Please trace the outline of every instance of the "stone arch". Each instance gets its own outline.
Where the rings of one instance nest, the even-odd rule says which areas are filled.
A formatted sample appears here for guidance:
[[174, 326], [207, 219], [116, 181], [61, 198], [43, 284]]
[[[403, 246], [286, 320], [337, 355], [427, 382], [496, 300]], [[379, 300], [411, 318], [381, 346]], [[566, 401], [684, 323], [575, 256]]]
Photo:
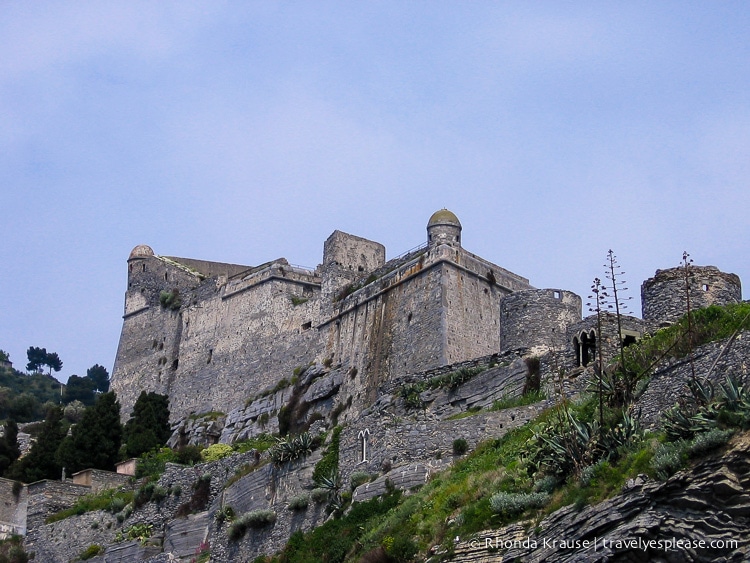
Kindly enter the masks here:
[[597, 344], [595, 331], [593, 329], [588, 332], [584, 330], [576, 337], [574, 337], [574, 344], [576, 351], [576, 362], [578, 366], [585, 367], [595, 359], [596, 355], [596, 348]]

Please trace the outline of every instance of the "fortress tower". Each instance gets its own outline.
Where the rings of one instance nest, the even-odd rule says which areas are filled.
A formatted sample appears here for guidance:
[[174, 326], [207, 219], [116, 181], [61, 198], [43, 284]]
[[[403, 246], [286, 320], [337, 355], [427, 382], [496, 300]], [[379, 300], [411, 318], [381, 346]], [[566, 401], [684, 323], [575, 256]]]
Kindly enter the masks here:
[[501, 330], [501, 348], [505, 350], [529, 348], [532, 355], [539, 356], [547, 352], [564, 350], [570, 346], [566, 328], [582, 320], [582, 305], [581, 298], [573, 292], [557, 289], [540, 289], [522, 291], [506, 296], [500, 303]]
[[[687, 313], [685, 270], [682, 266], [663, 270], [657, 270], [655, 276], [644, 281], [641, 287], [642, 317], [653, 329], [670, 325]], [[725, 273], [713, 266], [690, 266], [688, 279], [691, 309], [703, 308], [713, 304], [722, 305], [741, 302], [742, 298], [741, 282], [737, 274]]]

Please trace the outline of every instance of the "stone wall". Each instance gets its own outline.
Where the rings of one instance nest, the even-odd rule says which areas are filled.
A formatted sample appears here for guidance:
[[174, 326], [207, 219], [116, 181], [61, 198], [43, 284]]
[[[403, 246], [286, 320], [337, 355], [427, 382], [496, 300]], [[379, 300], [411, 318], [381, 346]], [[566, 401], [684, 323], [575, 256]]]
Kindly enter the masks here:
[[127, 483], [130, 479], [128, 475], [121, 474], [97, 469], [87, 469], [71, 475], [73, 485], [81, 485], [90, 487], [90, 492], [98, 492], [107, 489], [118, 487]]
[[694, 367], [696, 377], [703, 380], [707, 375], [717, 391], [728, 375], [732, 375], [746, 385], [750, 385], [750, 365], [747, 360], [750, 356], [750, 332], [744, 330], [733, 340], [726, 340], [707, 344], [695, 349], [693, 357], [693, 369], [688, 358], [682, 358], [678, 360], [671, 360], [665, 365], [659, 366], [652, 377], [647, 389], [635, 405], [634, 410], [639, 415], [642, 425], [648, 429], [660, 426], [662, 413], [679, 401], [691, 397], [687, 383], [692, 376]]
[[[642, 315], [643, 319], [655, 328], [668, 325], [678, 320], [687, 313], [685, 272], [684, 268], [678, 267], [664, 270], [657, 270], [655, 276], [644, 281], [641, 287]], [[713, 266], [690, 266], [689, 271], [690, 303], [693, 310], [715, 304], [719, 306], [742, 301], [741, 281], [737, 275], [722, 272]]]
[[48, 480], [43, 480], [27, 486], [28, 501], [27, 506], [27, 527], [29, 531], [41, 527], [48, 516], [72, 506], [78, 498], [90, 492], [90, 488], [82, 485], [76, 485], [72, 483]]
[[25, 535], [26, 531], [28, 500], [27, 487], [21, 485], [21, 483], [6, 479], [0, 477], [0, 539], [4, 539], [12, 535]]

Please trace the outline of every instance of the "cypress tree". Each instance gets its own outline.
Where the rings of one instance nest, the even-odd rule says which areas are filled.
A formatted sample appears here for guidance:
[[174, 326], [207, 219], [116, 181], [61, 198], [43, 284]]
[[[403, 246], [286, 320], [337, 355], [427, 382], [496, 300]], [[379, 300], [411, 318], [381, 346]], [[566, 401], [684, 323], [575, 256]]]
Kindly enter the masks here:
[[127, 456], [137, 457], [153, 449], [165, 445], [171, 434], [171, 428], [169, 424], [170, 413], [168, 408], [169, 400], [167, 396], [151, 392], [142, 391], [134, 406], [133, 412], [125, 427], [125, 444]]
[[61, 466], [57, 463], [55, 455], [65, 436], [62, 424], [63, 414], [62, 409], [58, 407], [51, 407], [47, 412], [37, 440], [33, 445], [28, 455], [16, 460], [7, 471], [5, 476], [10, 479], [18, 480], [29, 483], [44, 479], [59, 479], [61, 475]]
[[11, 419], [6, 422], [3, 437], [0, 441], [0, 475], [3, 475], [12, 463], [16, 461], [20, 455], [20, 450], [17, 439], [18, 431], [18, 427], [15, 421]]

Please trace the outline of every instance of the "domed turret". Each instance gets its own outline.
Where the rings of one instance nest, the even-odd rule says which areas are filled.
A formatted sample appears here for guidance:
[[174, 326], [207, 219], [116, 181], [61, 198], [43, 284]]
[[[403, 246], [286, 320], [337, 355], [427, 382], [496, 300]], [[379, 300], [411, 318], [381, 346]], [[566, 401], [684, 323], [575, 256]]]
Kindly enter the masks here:
[[460, 222], [455, 214], [447, 209], [443, 208], [432, 215], [427, 224], [428, 242], [430, 246], [441, 244], [445, 244], [459, 246], [461, 245], [461, 233], [462, 227]]
[[134, 247], [129, 256], [128, 260], [136, 259], [141, 258], [152, 257], [156, 255], [153, 250], [150, 246], [142, 244]]

